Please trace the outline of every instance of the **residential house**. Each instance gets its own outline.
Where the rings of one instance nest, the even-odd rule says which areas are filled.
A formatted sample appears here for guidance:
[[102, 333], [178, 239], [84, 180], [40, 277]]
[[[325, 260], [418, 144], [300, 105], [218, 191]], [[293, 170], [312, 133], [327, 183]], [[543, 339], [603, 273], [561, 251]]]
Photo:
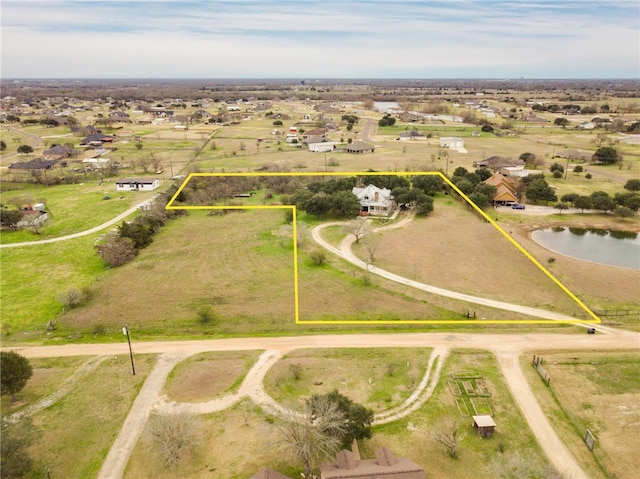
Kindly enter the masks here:
[[358, 459], [355, 454], [347, 450], [343, 450], [337, 454], [335, 462], [320, 465], [320, 479], [347, 479], [351, 478], [366, 479], [426, 479], [426, 474], [424, 469], [412, 461], [407, 458], [401, 457], [397, 457], [388, 449], [383, 447], [376, 450], [376, 459]]
[[361, 153], [372, 152], [376, 149], [374, 146], [369, 144], [362, 141], [355, 141], [345, 146], [340, 149], [340, 151], [350, 153]]
[[66, 159], [74, 155], [75, 152], [73, 148], [61, 145], [55, 145], [48, 149], [43, 151], [43, 156], [44, 154], [45, 159], [52, 160]]
[[83, 139], [80, 143], [81, 146], [100, 146], [105, 143], [109, 143], [113, 142], [115, 138], [114, 136], [102, 134], [101, 132], [97, 132], [89, 135]]
[[501, 168], [509, 166], [517, 166], [525, 164], [522, 160], [514, 160], [510, 158], [501, 157], [496, 155], [473, 163], [473, 166], [478, 168], [485, 167], [495, 172], [499, 171]]
[[563, 158], [576, 161], [590, 161], [593, 155], [593, 152], [585, 151], [577, 149], [567, 149], [559, 151], [555, 155], [556, 157]]
[[24, 162], [19, 162], [10, 164], [9, 169], [12, 170], [51, 170], [56, 163], [56, 161], [52, 160], [46, 160], [41, 158], [37, 158]]
[[160, 183], [159, 179], [155, 178], [127, 178], [123, 179], [118, 179], [116, 182], [116, 191], [152, 191], [159, 187]]
[[327, 130], [324, 128], [318, 128], [307, 131], [306, 130], [302, 136], [303, 140], [306, 140], [312, 137], [320, 137], [324, 138], [326, 136]]
[[397, 115], [401, 122], [408, 123], [414, 123], [419, 122], [420, 118], [419, 116], [409, 112], [405, 111], [404, 111]]
[[328, 141], [325, 136], [303, 136], [302, 144], [303, 143], [309, 145], [315, 143], [321, 143], [326, 142]]
[[124, 123], [131, 123], [131, 119], [130, 119], [128, 114], [122, 111], [114, 111], [109, 114], [109, 118], [115, 122]]
[[374, 185], [370, 184], [364, 188], [354, 187], [351, 192], [357, 197], [361, 205], [361, 210], [360, 215], [382, 216], [386, 217], [391, 215], [395, 209], [396, 205], [389, 189], [385, 188], [380, 188]]
[[495, 187], [496, 191], [492, 200], [494, 205], [504, 205], [510, 203], [518, 203], [518, 197], [516, 193], [516, 183], [513, 178], [507, 177], [500, 173], [496, 173], [483, 182], [484, 183]]
[[402, 141], [414, 141], [418, 140], [425, 141], [427, 140], [427, 136], [420, 132], [414, 129], [413, 130], [401, 132], [399, 136], [399, 140]]

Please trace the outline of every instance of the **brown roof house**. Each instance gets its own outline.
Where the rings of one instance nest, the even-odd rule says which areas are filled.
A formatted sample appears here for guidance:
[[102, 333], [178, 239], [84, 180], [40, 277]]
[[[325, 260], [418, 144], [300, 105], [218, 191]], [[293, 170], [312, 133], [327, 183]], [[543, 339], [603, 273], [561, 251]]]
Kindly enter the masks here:
[[496, 173], [483, 182], [496, 188], [496, 192], [492, 200], [494, 205], [501, 204], [503, 205], [509, 203], [518, 202], [518, 198], [516, 194], [516, 185], [513, 178], [507, 177], [500, 173]]
[[499, 156], [496, 155], [479, 161], [474, 162], [473, 166], [478, 168], [485, 167], [494, 171], [497, 171], [501, 168], [510, 166], [514, 166], [523, 165], [524, 163], [523, 161], [518, 159], [516, 160]]
[[355, 454], [347, 450], [343, 450], [337, 454], [335, 462], [324, 464], [320, 466], [320, 479], [346, 479], [350, 478], [367, 479], [426, 479], [426, 474], [423, 468], [406, 458], [401, 457], [397, 457], [388, 449], [383, 447], [376, 450], [376, 458], [363, 460], [356, 458]]
[[362, 141], [353, 141], [352, 143], [345, 146], [340, 149], [341, 151], [349, 153], [359, 153], [372, 152], [376, 149], [374, 146], [369, 144]]

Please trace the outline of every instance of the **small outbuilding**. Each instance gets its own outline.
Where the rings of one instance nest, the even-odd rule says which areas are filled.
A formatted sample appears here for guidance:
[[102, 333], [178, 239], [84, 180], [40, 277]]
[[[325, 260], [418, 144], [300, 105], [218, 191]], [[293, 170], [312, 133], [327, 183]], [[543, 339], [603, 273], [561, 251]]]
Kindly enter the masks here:
[[492, 417], [489, 415], [478, 415], [473, 417], [473, 426], [479, 436], [486, 438], [490, 438], [494, 431], [496, 424]]

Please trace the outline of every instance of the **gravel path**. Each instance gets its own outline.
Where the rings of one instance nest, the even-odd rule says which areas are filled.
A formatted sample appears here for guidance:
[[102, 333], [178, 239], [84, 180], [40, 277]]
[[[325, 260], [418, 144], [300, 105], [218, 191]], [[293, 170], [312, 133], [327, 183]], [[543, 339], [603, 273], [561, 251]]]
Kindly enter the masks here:
[[171, 370], [181, 361], [189, 355], [188, 353], [172, 353], [160, 355], [156, 364], [143, 385], [120, 431], [108, 453], [98, 475], [98, 479], [121, 479], [132, 452], [144, 428], [150, 413], [160, 394]]

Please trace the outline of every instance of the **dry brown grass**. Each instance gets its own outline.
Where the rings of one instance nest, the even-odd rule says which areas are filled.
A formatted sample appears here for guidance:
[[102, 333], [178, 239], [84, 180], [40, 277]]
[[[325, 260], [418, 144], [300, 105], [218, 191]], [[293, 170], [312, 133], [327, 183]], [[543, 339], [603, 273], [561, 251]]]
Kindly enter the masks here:
[[171, 400], [179, 402], [197, 402], [209, 400], [231, 389], [240, 382], [259, 355], [260, 351], [250, 352], [211, 352], [194, 355], [177, 365], [172, 372], [165, 386], [165, 392]]
[[[434, 211], [428, 218], [419, 218], [403, 228], [382, 233], [376, 253], [376, 266], [424, 283], [469, 294], [523, 305], [550, 309], [588, 319], [573, 300], [505, 237], [491, 225], [469, 211], [464, 204], [449, 198], [438, 200]], [[361, 257], [367, 253], [361, 249]]]
[[[591, 476], [595, 478], [607, 477], [634, 478], [640, 476], [640, 466], [634, 455], [640, 446], [640, 424], [637, 419], [640, 409], [640, 382], [637, 376], [637, 363], [640, 358], [637, 351], [627, 352], [619, 351], [597, 352], [575, 351], [571, 352], [542, 352], [545, 370], [551, 378], [551, 387], [563, 408], [562, 412], [540, 380], [536, 372], [526, 365], [531, 359], [522, 357], [523, 365], [530, 381], [538, 392], [537, 396], [563, 440]], [[582, 441], [587, 427], [596, 435], [596, 445], [592, 454]]]

